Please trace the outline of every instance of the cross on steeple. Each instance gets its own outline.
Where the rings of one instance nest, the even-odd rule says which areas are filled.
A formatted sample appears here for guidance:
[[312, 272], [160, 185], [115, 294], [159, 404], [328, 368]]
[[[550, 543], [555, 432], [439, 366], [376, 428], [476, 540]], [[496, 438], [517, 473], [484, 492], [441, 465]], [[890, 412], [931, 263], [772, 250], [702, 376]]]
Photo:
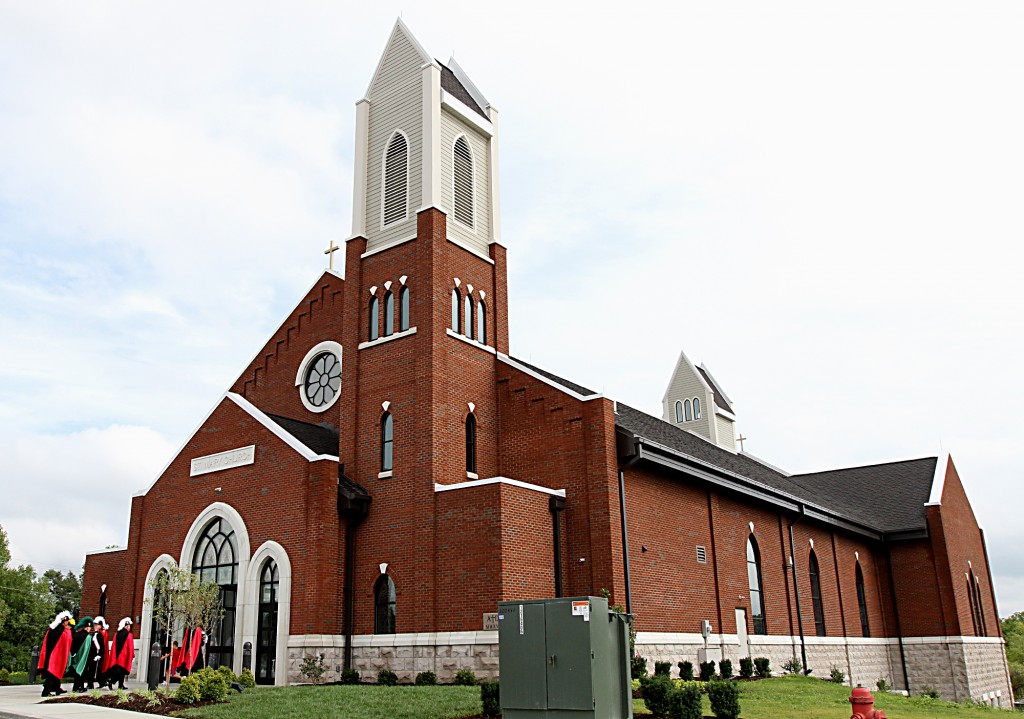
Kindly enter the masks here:
[[324, 251], [324, 254], [329, 255], [329, 269], [333, 270], [334, 253], [342, 247], [336, 245], [333, 238], [330, 243], [329, 248]]
[[745, 452], [744, 451], [744, 444], [743, 444], [748, 438], [742, 435], [742, 433], [737, 437], [737, 441], [740, 443], [741, 447], [741, 453]]

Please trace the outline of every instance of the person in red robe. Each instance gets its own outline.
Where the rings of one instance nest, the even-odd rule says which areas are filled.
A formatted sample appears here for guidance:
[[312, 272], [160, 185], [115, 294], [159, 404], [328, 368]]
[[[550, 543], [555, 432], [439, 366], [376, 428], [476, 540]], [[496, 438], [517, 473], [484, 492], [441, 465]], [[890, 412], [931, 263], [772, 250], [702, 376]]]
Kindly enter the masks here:
[[134, 637], [131, 632], [133, 622], [128, 616], [119, 621], [119, 626], [110, 649], [112, 657], [110, 667], [106, 675], [107, 684], [112, 687], [113, 683], [117, 682], [120, 689], [125, 689], [124, 681], [130, 672], [134, 656]]
[[69, 611], [62, 611], [57, 615], [45, 633], [41, 648], [38, 667], [44, 677], [42, 696], [59, 695], [65, 693], [60, 684], [68, 664], [71, 647], [71, 634], [70, 623], [72, 619]]
[[177, 640], [173, 640], [171, 651], [161, 657], [162, 660], [170, 659], [166, 673], [166, 677], [168, 681], [178, 676], [177, 672], [177, 668], [181, 663], [181, 649]]
[[205, 635], [200, 626], [190, 629], [185, 629], [180, 661], [176, 672], [181, 675], [186, 675], [205, 666], [205, 659], [202, 654]]

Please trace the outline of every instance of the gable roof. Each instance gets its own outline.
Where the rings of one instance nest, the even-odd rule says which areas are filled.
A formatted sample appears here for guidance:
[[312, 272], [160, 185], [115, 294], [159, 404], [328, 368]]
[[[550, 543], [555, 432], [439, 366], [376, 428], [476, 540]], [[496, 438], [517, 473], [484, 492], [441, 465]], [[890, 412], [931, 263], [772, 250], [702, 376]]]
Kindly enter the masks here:
[[715, 405], [722, 409], [734, 414], [732, 406], [724, 392], [713, 378], [705, 366], [702, 364], [696, 368], [705, 383], [710, 387]]
[[293, 437], [317, 455], [336, 455], [339, 448], [339, 433], [338, 429], [328, 424], [313, 424], [268, 413], [267, 416]]
[[399, 16], [396, 22], [386, 44], [385, 48], [379, 60], [365, 94], [368, 99], [393, 46], [398, 38], [405, 38], [421, 61], [421, 65], [435, 62], [423, 48]]
[[441, 69], [441, 89], [450, 94], [490, 123], [490, 119], [486, 114], [474, 96], [470, 91], [462, 82], [453, 70], [439, 61], [435, 60]]

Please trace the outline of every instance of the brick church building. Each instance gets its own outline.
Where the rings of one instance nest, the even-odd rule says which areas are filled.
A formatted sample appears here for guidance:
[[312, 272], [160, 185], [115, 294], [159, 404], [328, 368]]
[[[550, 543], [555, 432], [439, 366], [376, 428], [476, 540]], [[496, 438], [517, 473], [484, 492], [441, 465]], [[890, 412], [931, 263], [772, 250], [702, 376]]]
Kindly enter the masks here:
[[209, 662], [241, 669], [247, 643], [259, 682], [282, 684], [299, 681], [302, 657], [325, 654], [329, 682], [350, 666], [372, 681], [383, 666], [409, 682], [418, 671], [433, 670], [443, 682], [464, 666], [484, 676], [498, 673], [496, 611], [498, 601], [607, 593], [635, 615], [638, 651], [651, 659], [696, 661], [704, 619], [713, 625], [709, 645], [727, 657], [768, 656], [777, 672], [794, 657], [822, 677], [838, 666], [855, 683], [938, 688], [947, 699], [978, 699], [1007, 707], [1012, 699], [985, 543], [954, 465], [948, 455], [792, 476], [738, 448], [733, 403], [709, 371], [681, 355], [663, 401], [663, 417], [651, 416], [517, 359], [510, 354], [505, 248], [499, 230], [498, 113], [457, 63], [435, 61], [398, 20], [357, 114], [352, 234], [344, 246], [344, 274], [325, 270], [147, 490], [133, 497], [127, 547], [87, 554], [82, 605], [84, 613], [135, 617], [140, 648], [157, 639], [150, 606], [154, 576], [175, 565], [221, 584], [226, 615], [209, 633]]

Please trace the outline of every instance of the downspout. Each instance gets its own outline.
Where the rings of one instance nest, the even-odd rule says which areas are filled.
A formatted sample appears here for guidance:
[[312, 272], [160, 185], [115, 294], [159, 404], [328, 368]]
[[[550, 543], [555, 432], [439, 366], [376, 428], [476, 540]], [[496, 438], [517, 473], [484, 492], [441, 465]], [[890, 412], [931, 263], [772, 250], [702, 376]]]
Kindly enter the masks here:
[[641, 459], [642, 453], [639, 440], [634, 439], [633, 446], [634, 453], [625, 462], [620, 464], [618, 476], [618, 484], [620, 507], [620, 516], [625, 588], [625, 602], [626, 614], [632, 615], [631, 584], [631, 576], [628, 543], [627, 516], [624, 480], [624, 471], [632, 466]]
[[790, 565], [798, 623], [798, 627], [801, 649], [801, 656], [804, 674], [808, 674], [808, 667], [805, 638], [802, 620], [802, 616], [797, 575], [797, 568], [795, 562], [795, 547], [793, 527], [805, 517], [805, 506], [801, 503], [799, 506], [799, 514], [797, 518], [788, 524], [788, 530], [790, 545]]
[[343, 605], [343, 632], [345, 639], [345, 645], [343, 659], [343, 670], [352, 669], [353, 651], [352, 645], [354, 614], [354, 583], [356, 530], [368, 514], [371, 498], [359, 488], [359, 492], [351, 486], [342, 487], [342, 479], [348, 481], [344, 474], [344, 465], [340, 464], [338, 470], [339, 479], [337, 504], [339, 516], [345, 522], [345, 543]]
[[554, 560], [554, 575], [555, 597], [560, 598], [563, 596], [562, 576], [562, 553], [560, 523], [560, 513], [564, 510], [566, 501], [565, 497], [555, 496], [549, 496], [549, 509], [552, 514], [553, 530]]
[[901, 624], [897, 595], [895, 585], [895, 578], [892, 559], [891, 549], [886, 542], [888, 570], [889, 575], [891, 596], [894, 609], [894, 617], [899, 645], [902, 670], [904, 678], [904, 687], [907, 692], [910, 693], [909, 677], [907, 667], [903, 634]]

